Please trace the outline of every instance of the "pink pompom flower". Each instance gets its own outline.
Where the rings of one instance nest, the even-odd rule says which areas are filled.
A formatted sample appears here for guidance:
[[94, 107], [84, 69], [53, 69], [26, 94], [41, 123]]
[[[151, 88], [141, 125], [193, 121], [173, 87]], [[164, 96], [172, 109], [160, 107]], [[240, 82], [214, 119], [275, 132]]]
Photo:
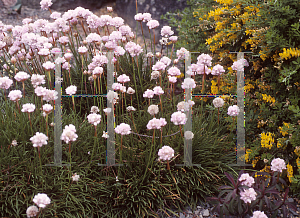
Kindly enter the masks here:
[[158, 160], [168, 161], [172, 159], [173, 156], [174, 158], [174, 149], [173, 149], [169, 146], [165, 146], [167, 145], [163, 146], [160, 150], [159, 148], [158, 155], [159, 156]]
[[240, 199], [244, 201], [246, 203], [251, 203], [251, 202], [256, 200], [256, 198], [257, 194], [253, 188], [248, 188], [250, 189], [243, 189], [245, 190], [241, 192], [240, 195], [241, 196]]
[[171, 122], [172, 122], [176, 125], [185, 125], [185, 124], [187, 120], [186, 114], [179, 111], [175, 112], [171, 115]]
[[123, 123], [122, 123], [115, 128], [115, 132], [118, 134], [125, 135], [127, 135], [131, 133], [131, 130], [130, 125]]
[[37, 132], [35, 133], [37, 134], [30, 138], [30, 139], [33, 144], [33, 147], [42, 147], [42, 146], [47, 144], [48, 137], [45, 134]]
[[240, 111], [239, 107], [236, 105], [232, 105], [234, 106], [229, 106], [227, 114], [230, 116], [238, 116], [238, 115]]
[[51, 199], [47, 196], [47, 194], [42, 193], [38, 193], [38, 194], [34, 196], [33, 201], [38, 207], [44, 208], [49, 204], [51, 203]]
[[275, 172], [280, 172], [281, 174], [282, 170], [287, 169], [286, 166], [285, 162], [284, 160], [279, 158], [276, 158], [272, 160], [271, 165], [271, 170]]

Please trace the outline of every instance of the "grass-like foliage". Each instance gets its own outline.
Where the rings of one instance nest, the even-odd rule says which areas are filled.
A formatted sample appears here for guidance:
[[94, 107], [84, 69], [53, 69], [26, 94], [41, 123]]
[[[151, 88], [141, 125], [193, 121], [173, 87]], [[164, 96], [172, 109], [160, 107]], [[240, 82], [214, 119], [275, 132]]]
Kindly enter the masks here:
[[[227, 108], [237, 102], [234, 98], [218, 99], [223, 105], [216, 106], [211, 97], [190, 100], [185, 94], [193, 91], [205, 94], [227, 93], [222, 73], [212, 69], [215, 75], [210, 75], [211, 57], [202, 54], [194, 68], [184, 69], [183, 67], [187, 52], [184, 48], [174, 51], [174, 44], [177, 40], [170, 27], [162, 27], [161, 34], [164, 38], [159, 53], [156, 53], [154, 31], [158, 23], [145, 13], [136, 15], [137, 24], [146, 20], [151, 37], [140, 46], [134, 42], [134, 34], [129, 27], [124, 25], [122, 19], [104, 15], [97, 17], [88, 10], [79, 7], [61, 15], [56, 12], [51, 13], [51, 21], [25, 19], [23, 26], [12, 27], [4, 24], [0, 37], [0, 52], [1, 69], [0, 86], [1, 90], [0, 103], [0, 217], [7, 217], [105, 217], [158, 217], [174, 213], [173, 209], [181, 209], [187, 205], [195, 207], [198, 202], [216, 193], [218, 186], [223, 183], [223, 172], [233, 170], [227, 165], [235, 162], [235, 126], [236, 120]], [[62, 114], [61, 118], [62, 132], [56, 129], [59, 125], [59, 118], [54, 116], [61, 108], [54, 108], [57, 93], [53, 90], [61, 85], [55, 76], [62, 68]], [[185, 159], [185, 148], [187, 141], [191, 142], [193, 163], [198, 165], [187, 166]], [[57, 164], [54, 153], [59, 146], [58, 136], [62, 143], [61, 164]], [[107, 165], [110, 144], [114, 145], [115, 164]], [[235, 74], [225, 75], [231, 88], [235, 86]], [[192, 111], [192, 133], [187, 130], [185, 125], [191, 117], [186, 115]], [[42, 9], [48, 9], [47, 1], [41, 1]], [[108, 85], [110, 76], [114, 73], [114, 84]], [[192, 78], [183, 79], [184, 73], [188, 71]], [[114, 122], [114, 131], [110, 132], [108, 125]], [[110, 51], [114, 53], [113, 59], [109, 58]], [[26, 105], [31, 102], [34, 106]]]

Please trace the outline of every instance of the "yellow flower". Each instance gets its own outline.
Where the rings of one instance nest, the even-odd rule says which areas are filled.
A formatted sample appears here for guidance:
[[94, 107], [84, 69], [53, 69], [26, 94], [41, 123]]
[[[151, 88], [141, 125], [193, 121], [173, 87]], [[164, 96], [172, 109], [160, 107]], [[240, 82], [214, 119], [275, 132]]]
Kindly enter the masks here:
[[282, 59], [286, 59], [287, 60], [292, 58], [293, 57], [300, 57], [300, 49], [296, 48], [288, 48], [290, 49], [283, 48], [283, 52], [281, 53], [279, 53], [279, 55]]
[[249, 160], [249, 154], [251, 154], [252, 150], [251, 149], [247, 149], [245, 155], [245, 161], [248, 162]]
[[299, 156], [296, 160], [296, 163], [299, 170], [300, 170], [300, 158]]
[[260, 157], [255, 157], [255, 158], [252, 162], [253, 169], [255, 167], [257, 163], [260, 159]]
[[288, 128], [289, 130], [290, 126], [289, 127], [290, 123], [288, 123], [282, 122], [284, 123], [283, 127], [279, 127], [280, 131], [280, 133], [284, 136], [289, 134], [288, 132]]
[[293, 178], [293, 167], [289, 164], [287, 164], [287, 177], [288, 177], [290, 182], [292, 182], [292, 179], [290, 178]]
[[261, 147], [269, 148], [270, 150], [272, 147], [273, 142], [274, 144], [274, 139], [272, 137], [273, 134], [269, 132], [267, 134], [263, 133], [261, 133]]
[[297, 156], [300, 156], [300, 147], [298, 146], [296, 146], [294, 152]]

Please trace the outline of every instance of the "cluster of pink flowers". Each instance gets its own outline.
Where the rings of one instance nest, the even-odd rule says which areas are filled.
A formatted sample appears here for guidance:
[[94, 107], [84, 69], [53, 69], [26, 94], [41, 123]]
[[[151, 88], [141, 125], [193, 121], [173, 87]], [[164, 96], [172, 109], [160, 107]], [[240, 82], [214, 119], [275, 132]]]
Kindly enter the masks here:
[[125, 135], [127, 135], [131, 133], [131, 130], [130, 125], [123, 123], [122, 123], [115, 128], [115, 132], [118, 134]]
[[161, 127], [165, 126], [167, 123], [165, 119], [166, 118], [159, 118], [161, 119], [154, 118], [150, 120], [149, 121], [147, 125], [147, 129], [151, 130], [152, 129], [161, 129]]
[[185, 114], [180, 111], [176, 112], [174, 112], [171, 116], [171, 122], [172, 122], [176, 125], [184, 125], [186, 123], [187, 119], [186, 114]]
[[231, 67], [233, 70], [242, 71], [244, 71], [244, 66], [249, 66], [249, 64], [246, 59], [240, 59], [237, 61], [235, 61]]
[[238, 115], [240, 111], [239, 107], [236, 105], [232, 105], [234, 106], [229, 106], [227, 114], [230, 116], [238, 116]]
[[22, 98], [22, 92], [19, 90], [12, 90], [11, 92], [10, 90], [8, 97], [9, 97], [11, 101], [16, 101], [14, 102], [19, 101], [20, 98]]
[[97, 126], [101, 121], [101, 115], [95, 113], [91, 113], [93, 114], [90, 114], [87, 116], [88, 122], [94, 125], [95, 126]]
[[68, 87], [67, 87], [65, 91], [66, 91], [66, 94], [71, 95], [72, 95], [76, 94], [77, 88], [76, 86], [72, 85]]
[[33, 147], [42, 147], [42, 146], [47, 144], [48, 137], [44, 134], [39, 132], [36, 132], [36, 135], [30, 138], [31, 142], [33, 143]]
[[22, 111], [21, 109], [22, 112], [31, 113], [35, 110], [35, 105], [31, 103], [27, 103], [27, 104], [22, 105]]
[[254, 178], [249, 175], [249, 173], [244, 173], [240, 176], [239, 181], [241, 181], [241, 185], [246, 185], [244, 186], [253, 187], [251, 186], [255, 183]]
[[214, 107], [218, 108], [223, 107], [224, 103], [224, 100], [222, 98], [218, 97], [214, 99], [213, 102]]
[[68, 125], [66, 125], [61, 136], [61, 140], [65, 141], [66, 144], [68, 144], [68, 143], [73, 141], [74, 143], [78, 137], [78, 135], [76, 133], [76, 129], [74, 125], [72, 124]]
[[10, 78], [6, 76], [4, 77], [0, 77], [0, 88], [3, 89], [9, 89], [12, 84], [13, 84], [13, 80], [9, 79]]
[[279, 158], [276, 158], [272, 160], [271, 165], [271, 170], [276, 172], [280, 172], [281, 174], [282, 170], [287, 169], [286, 166], [285, 162], [284, 160]]
[[250, 218], [268, 218], [266, 214], [262, 211], [263, 212], [259, 211], [254, 211], [253, 214], [254, 215]]
[[125, 50], [129, 52], [132, 57], [138, 56], [139, 54], [143, 52], [143, 50], [140, 45], [137, 44], [133, 42], [128, 42], [125, 46]]
[[243, 189], [245, 190], [241, 192], [240, 195], [241, 196], [240, 199], [244, 201], [246, 203], [251, 203], [251, 202], [256, 200], [256, 198], [257, 194], [253, 188], [248, 188], [250, 189]]
[[167, 145], [163, 146], [161, 149], [160, 148], [158, 152], [159, 160], [168, 161], [166, 160], [171, 160], [172, 158], [173, 156], [174, 158], [174, 149], [173, 149], [169, 146], [165, 146]]
[[194, 79], [190, 78], [185, 78], [184, 81], [181, 86], [183, 90], [184, 89], [191, 89], [196, 87], [196, 83], [195, 83]]
[[21, 71], [17, 73], [14, 78], [19, 82], [22, 82], [28, 79], [29, 77], [30, 79], [30, 75], [28, 73]]

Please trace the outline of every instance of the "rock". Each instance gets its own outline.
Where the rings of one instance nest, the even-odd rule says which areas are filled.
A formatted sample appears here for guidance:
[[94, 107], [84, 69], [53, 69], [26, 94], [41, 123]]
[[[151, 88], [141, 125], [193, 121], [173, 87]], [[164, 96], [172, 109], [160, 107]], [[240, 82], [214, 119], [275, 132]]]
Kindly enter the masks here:
[[[158, 28], [154, 29], [156, 36], [160, 35], [160, 30], [163, 26], [168, 25], [168, 22], [160, 19], [161, 15], [166, 14], [166, 12], [173, 12], [177, 9], [181, 10], [187, 7], [187, 0], [163, 0], [165, 1], [159, 0], [137, 0], [138, 13], [149, 13], [152, 15], [152, 19], [158, 20], [160, 24]], [[136, 13], [136, 0], [116, 0], [116, 7], [115, 9], [119, 16], [123, 18], [134, 31], [136, 27], [136, 21], [134, 20], [134, 16]], [[143, 23], [144, 34], [148, 37], [149, 35], [148, 26], [147, 28], [146, 23]], [[141, 32], [139, 24], [138, 26], [138, 32]], [[156, 37], [156, 44], [158, 41], [160, 37]]]
[[209, 211], [210, 210], [206, 209], [202, 211], [202, 215], [205, 217], [209, 216]]
[[185, 215], [182, 213], [178, 214], [181, 216], [178, 218], [185, 218]]
[[288, 198], [287, 201], [291, 203], [295, 202], [294, 201], [294, 199], [292, 198]]
[[[101, 8], [103, 6], [108, 3], [112, 3], [116, 1], [114, 0], [96, 0], [98, 1], [92, 0], [52, 0], [53, 4], [50, 8], [56, 11], [64, 12], [70, 9], [74, 9], [79, 6], [86, 8], [90, 10], [93, 10]], [[22, 4], [31, 8], [38, 9], [40, 9], [40, 1], [42, 0], [22, 0]]]

